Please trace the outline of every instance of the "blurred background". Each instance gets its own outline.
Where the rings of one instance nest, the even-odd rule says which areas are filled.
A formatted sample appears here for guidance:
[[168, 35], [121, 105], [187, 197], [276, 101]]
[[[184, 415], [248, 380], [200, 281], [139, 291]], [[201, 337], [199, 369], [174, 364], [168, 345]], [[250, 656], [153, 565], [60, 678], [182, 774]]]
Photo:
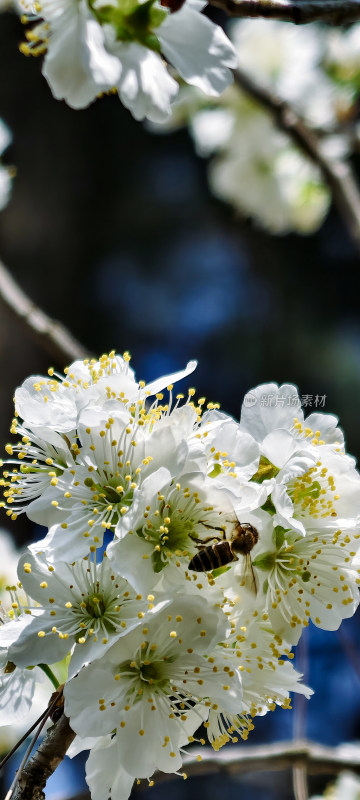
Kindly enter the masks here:
[[[13, 13], [0, 14], [0, 116], [13, 133], [13, 142], [4, 154], [3, 163], [17, 166], [10, 204], [0, 213], [0, 257], [26, 292], [51, 316], [62, 321], [92, 354], [130, 350], [137, 377], [148, 381], [161, 374], [182, 368], [190, 358], [200, 362], [193, 380], [198, 391], [238, 418], [244, 392], [265, 381], [294, 382], [302, 395], [325, 397], [324, 412], [337, 413], [346, 436], [349, 453], [360, 455], [360, 319], [359, 314], [360, 260], [336, 211], [332, 210], [317, 235], [271, 236], [213, 197], [207, 187], [206, 161], [198, 158], [186, 129], [159, 136], [134, 121], [115, 96], [105, 97], [84, 111], [74, 111], [63, 103], [55, 102], [41, 74], [41, 59], [27, 59], [18, 51], [24, 28]], [[298, 668], [306, 671], [306, 680], [316, 692], [313, 698], [295, 714], [280, 710], [257, 720], [255, 730], [244, 746], [292, 738], [295, 718], [298, 733], [328, 745], [360, 739], [360, 628], [358, 615], [344, 622], [339, 635], [310, 628], [298, 656]], [[4, 446], [9, 439], [13, 390], [30, 374], [44, 374], [50, 365], [61, 368], [3, 304], [0, 308], [0, 439]], [[191, 800], [201, 791], [209, 800], [251, 797], [255, 800], [292, 799], [290, 774], [242, 776], [238, 781], [225, 781], [221, 775], [206, 782], [199, 778], [152, 788], [154, 800], [162, 800], [170, 790], [174, 799], [186, 796]], [[46, 797], [71, 797], [81, 787], [73, 775], [69, 781], [58, 773], [53, 777]], [[25, 516], [12, 524], [4, 514], [1, 523], [22, 546], [36, 536]], [[327, 777], [312, 779], [312, 791], [320, 791]], [[309, 400], [309, 413], [316, 408]]]

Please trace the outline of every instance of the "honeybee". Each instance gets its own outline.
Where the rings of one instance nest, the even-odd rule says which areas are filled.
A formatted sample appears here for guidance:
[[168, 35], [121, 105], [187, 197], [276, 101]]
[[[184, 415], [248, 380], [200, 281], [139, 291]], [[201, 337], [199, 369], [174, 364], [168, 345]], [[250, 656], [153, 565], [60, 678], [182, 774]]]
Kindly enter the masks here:
[[[222, 539], [206, 547], [200, 547], [199, 551], [194, 555], [189, 564], [188, 568], [195, 571], [202, 572], [210, 571], [227, 565], [238, 560], [238, 553], [244, 557], [244, 562], [242, 574], [242, 582], [248, 590], [255, 594], [257, 593], [257, 582], [251, 559], [250, 553], [259, 540], [259, 534], [256, 528], [249, 523], [240, 523], [237, 519], [234, 523], [230, 539], [226, 538], [225, 528], [213, 528], [222, 531]], [[204, 523], [207, 528], [213, 527]], [[213, 536], [212, 539], [219, 539], [219, 537]]]

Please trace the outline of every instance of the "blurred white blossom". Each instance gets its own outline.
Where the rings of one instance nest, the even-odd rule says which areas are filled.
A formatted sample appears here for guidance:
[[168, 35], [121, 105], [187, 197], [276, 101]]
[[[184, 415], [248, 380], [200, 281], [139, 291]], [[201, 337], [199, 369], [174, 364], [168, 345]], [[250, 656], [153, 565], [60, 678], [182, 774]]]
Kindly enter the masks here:
[[[10, 197], [12, 179], [10, 170], [2, 165], [0, 159], [0, 210], [6, 206]], [[8, 127], [0, 119], [0, 156], [9, 145], [11, 143], [12, 137]], [[0, 11], [3, 10], [0, 6]]]
[[328, 786], [323, 795], [312, 796], [309, 800], [360, 800], [360, 777], [349, 772], [342, 772], [338, 777], [336, 781]]
[[[210, 159], [208, 170], [210, 188], [216, 196], [229, 203], [244, 217], [249, 217], [273, 233], [283, 234], [293, 231], [304, 234], [310, 233], [320, 226], [330, 206], [330, 192], [317, 165], [296, 147], [291, 137], [277, 127], [271, 114], [242, 90], [240, 83], [228, 88], [217, 103], [203, 98], [196, 90], [184, 86], [174, 105], [173, 117], [165, 128], [189, 125], [197, 154]], [[315, 128], [320, 153], [328, 160], [345, 159], [349, 156], [354, 131], [345, 126], [354, 119], [360, 84], [360, 25], [355, 25], [346, 31], [326, 29], [320, 26], [298, 27], [274, 20], [252, 19], [232, 21], [228, 32], [236, 49], [240, 71], [248, 75], [250, 79], [289, 104], [311, 128]], [[152, 130], [162, 131], [160, 127], [153, 126]]]

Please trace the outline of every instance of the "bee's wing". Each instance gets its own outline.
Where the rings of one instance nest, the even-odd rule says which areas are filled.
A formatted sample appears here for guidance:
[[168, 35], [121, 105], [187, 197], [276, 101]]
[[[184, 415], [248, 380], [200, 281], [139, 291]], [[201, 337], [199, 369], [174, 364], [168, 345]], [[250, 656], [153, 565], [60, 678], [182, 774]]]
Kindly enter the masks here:
[[252, 562], [250, 552], [248, 554], [242, 557], [242, 566], [240, 578], [240, 585], [244, 587], [247, 591], [256, 596], [258, 591], [258, 582], [254, 568]]

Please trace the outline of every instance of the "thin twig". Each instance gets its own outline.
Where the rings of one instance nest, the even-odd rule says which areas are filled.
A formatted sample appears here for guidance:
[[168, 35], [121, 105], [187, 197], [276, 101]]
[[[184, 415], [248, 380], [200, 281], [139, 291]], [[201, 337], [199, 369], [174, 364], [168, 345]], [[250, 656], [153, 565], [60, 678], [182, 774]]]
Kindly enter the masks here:
[[301, 151], [311, 159], [319, 168], [325, 181], [331, 192], [333, 200], [339, 211], [355, 246], [360, 255], [360, 192], [349, 164], [338, 159], [328, 158], [324, 155], [320, 142], [317, 136], [307, 125], [298, 113], [285, 101], [254, 80], [244, 71], [237, 69], [235, 73], [235, 80], [238, 86], [274, 116], [276, 124], [291, 138]]
[[0, 297], [6, 305], [18, 318], [22, 319], [30, 331], [50, 354], [58, 360], [65, 363], [88, 357], [89, 353], [83, 345], [68, 331], [66, 327], [56, 320], [52, 319], [27, 296], [14, 279], [7, 268], [0, 261]]
[[258, 18], [275, 19], [296, 24], [307, 24], [316, 21], [332, 25], [342, 25], [354, 22], [360, 18], [360, 0], [231, 0], [208, 0], [209, 4], [223, 9], [230, 16], [240, 18]]
[[[294, 698], [293, 730], [295, 746], [299, 742], [304, 741], [306, 734], [306, 725], [307, 701], [304, 695], [297, 693]], [[308, 792], [306, 763], [302, 763], [295, 766], [292, 771], [293, 788], [295, 800], [308, 800]], [[308, 631], [305, 629], [304, 633], [300, 639], [297, 649], [296, 656], [296, 669], [302, 674], [304, 683], [307, 682], [309, 662], [308, 661]]]
[[15, 788], [17, 784], [21, 779], [22, 773], [29, 758], [36, 742], [48, 719], [52, 714], [59, 702], [59, 699], [62, 698], [63, 692], [63, 686], [60, 691], [53, 692], [52, 698], [46, 710], [46, 713], [42, 715], [41, 721], [36, 732], [29, 745], [20, 764], [18, 769], [15, 774], [13, 781], [6, 795], [5, 800], [10, 800], [14, 793]]
[[40, 723], [44, 717], [48, 718], [49, 712], [47, 707], [33, 724], [16, 743], [10, 751], [5, 756], [0, 763], [0, 770], [2, 769], [32, 732]]
[[12, 800], [44, 800], [45, 796], [43, 790], [47, 781], [64, 758], [67, 750], [75, 737], [75, 733], [71, 730], [68, 719], [63, 713], [60, 718], [48, 731], [41, 744], [19, 776], [17, 785], [12, 796]]

